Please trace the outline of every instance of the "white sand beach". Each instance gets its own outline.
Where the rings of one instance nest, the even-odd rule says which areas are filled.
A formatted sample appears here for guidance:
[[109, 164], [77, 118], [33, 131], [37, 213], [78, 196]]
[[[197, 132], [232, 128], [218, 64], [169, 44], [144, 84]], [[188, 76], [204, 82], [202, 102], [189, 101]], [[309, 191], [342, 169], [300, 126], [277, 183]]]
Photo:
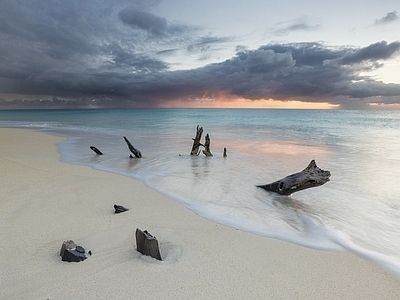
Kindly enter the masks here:
[[[127, 177], [60, 162], [56, 145], [62, 138], [26, 129], [2, 129], [0, 131], [0, 183], [1, 189], [0, 212], [0, 237], [2, 241], [0, 260], [0, 299], [357, 299], [398, 299], [400, 292], [400, 279], [373, 263], [346, 251], [340, 252], [330, 252], [315, 250], [252, 234], [214, 223], [198, 216], [179, 203], [150, 189], [140, 182]], [[136, 228], [147, 230], [158, 238], [163, 261], [158, 261], [136, 252], [135, 235]], [[61, 261], [59, 254], [62, 242], [71, 239], [86, 249], [92, 251], [92, 255], [83, 262], [71, 263]], [[119, 204], [129, 208], [128, 212], [114, 214], [113, 204]]]

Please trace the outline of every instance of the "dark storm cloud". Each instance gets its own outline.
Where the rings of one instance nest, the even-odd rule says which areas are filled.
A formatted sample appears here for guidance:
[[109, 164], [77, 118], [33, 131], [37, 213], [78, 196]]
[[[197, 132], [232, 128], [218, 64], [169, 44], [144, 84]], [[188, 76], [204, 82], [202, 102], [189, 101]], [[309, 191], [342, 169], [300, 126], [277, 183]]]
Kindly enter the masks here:
[[127, 71], [135, 72], [152, 72], [163, 71], [168, 69], [168, 65], [162, 61], [157, 59], [148, 57], [144, 54], [139, 53], [137, 54], [128, 49], [125, 49], [120, 45], [116, 43], [112, 43], [103, 49], [103, 53], [107, 55], [109, 59], [110, 64], [108, 66], [109, 69], [113, 69], [116, 67], [121, 68], [125, 65]]
[[[230, 37], [217, 37], [201, 34], [201, 30], [189, 26], [172, 24], [165, 18], [152, 13], [151, 9], [158, 1], [63, 1], [10, 1], [0, 0], [0, 93], [26, 95], [26, 99], [20, 99], [10, 102], [0, 99], [0, 107], [127, 107], [160, 106], [171, 100], [194, 101], [198, 99], [218, 99], [221, 95], [226, 99], [241, 97], [252, 100], [266, 99], [293, 100], [312, 102], [329, 102], [353, 107], [367, 102], [400, 103], [400, 84], [385, 84], [365, 75], [367, 71], [380, 68], [385, 60], [395, 57], [400, 49], [400, 42], [380, 42], [361, 48], [344, 47], [332, 48], [319, 43], [270, 44], [251, 51], [238, 45], [236, 55], [227, 60], [191, 70], [171, 71], [168, 64], [160, 58], [181, 52], [190, 55], [197, 52], [211, 53], [234, 39]], [[312, 26], [305, 24], [291, 24], [291, 30], [310, 30]]]
[[171, 25], [163, 18], [146, 11], [156, 5], [158, 1], [100, 1], [34, 1], [10, 1], [0, 0], [0, 93], [13, 93], [31, 95], [56, 95], [66, 97], [73, 97], [109, 93], [113, 95], [126, 95], [127, 85], [134, 81], [145, 81], [141, 74], [156, 73], [169, 69], [169, 65], [160, 59], [158, 53], [173, 46], [177, 49], [185, 49], [202, 38], [200, 34], [192, 35], [198, 29], [187, 26]]
[[[371, 102], [390, 103], [400, 103], [400, 84], [386, 84], [372, 79], [365, 75], [359, 75], [366, 70], [381, 66], [376, 61], [387, 59], [394, 55], [399, 46], [397, 42], [389, 44], [381, 42], [361, 49], [348, 48], [329, 48], [317, 43], [287, 44], [274, 44], [263, 46], [256, 50], [242, 50], [229, 60], [194, 70], [165, 73], [163, 79], [159, 81], [151, 88], [147, 85], [145, 95], [151, 97], [155, 95], [163, 99], [177, 99], [212, 98], [222, 94], [226, 96], [236, 96], [255, 100], [262, 99], [295, 100], [310, 102], [327, 102], [348, 107], [363, 107], [365, 103]], [[353, 59], [348, 59], [345, 65], [338, 62], [353, 54]], [[381, 50], [374, 52], [375, 46]]]
[[375, 25], [382, 25], [390, 23], [395, 21], [399, 19], [398, 14], [397, 16], [397, 11], [393, 11], [386, 14], [386, 16], [385, 16], [380, 19], [375, 20], [374, 26]]
[[155, 15], [149, 12], [142, 11], [137, 9], [133, 7], [129, 7], [120, 11], [118, 14], [119, 17], [124, 24], [132, 26], [133, 28], [140, 29], [146, 31], [149, 35], [159, 36], [179, 34], [184, 33], [187, 29], [187, 27], [182, 25], [169, 25], [166, 19]]
[[147, 12], [138, 11], [130, 8], [128, 8], [119, 12], [118, 16], [119, 16], [122, 21], [126, 24], [148, 31], [153, 34], [160, 35], [165, 34], [167, 27], [167, 22], [165, 18], [161, 18]]
[[394, 42], [389, 44], [385, 41], [381, 41], [383, 42], [376, 43], [364, 48], [350, 51], [338, 60], [342, 64], [351, 64], [360, 63], [364, 61], [376, 61], [383, 60], [387, 59], [391, 57], [400, 50], [400, 42]]
[[[388, 44], [383, 42], [378, 44], [381, 51], [369, 51], [375, 48], [376, 44], [360, 49], [332, 49], [316, 43], [277, 45], [270, 45], [259, 48], [265, 51], [272, 51], [276, 55], [290, 55], [295, 63], [289, 64], [277, 73], [265, 73], [256, 81], [250, 79], [248, 87], [269, 91], [264, 97], [284, 100], [291, 99], [314, 101], [318, 102], [324, 99], [332, 103], [341, 103], [336, 99], [349, 98], [365, 98], [379, 96], [395, 96], [400, 102], [400, 85], [387, 85], [372, 80], [365, 76], [361, 76], [359, 72], [371, 67], [378, 60], [390, 58], [389, 52], [393, 55], [399, 48], [399, 43]], [[353, 62], [348, 61], [348, 65], [344, 66], [336, 63], [351, 54], [355, 54]], [[255, 98], [260, 96], [250, 91], [242, 91], [243, 96], [247, 93], [254, 95]], [[251, 82], [260, 83], [251, 85]]]

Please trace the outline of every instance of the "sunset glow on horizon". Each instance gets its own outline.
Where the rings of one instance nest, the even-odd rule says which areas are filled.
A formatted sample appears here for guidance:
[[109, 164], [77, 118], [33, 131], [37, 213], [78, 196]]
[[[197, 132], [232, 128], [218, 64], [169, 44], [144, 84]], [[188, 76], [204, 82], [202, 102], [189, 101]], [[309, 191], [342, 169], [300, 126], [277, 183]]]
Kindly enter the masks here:
[[160, 105], [156, 107], [161, 108], [251, 108], [258, 109], [256, 108], [275, 109], [337, 109], [341, 106], [332, 104], [325, 102], [318, 103], [297, 101], [290, 100], [286, 101], [276, 100], [268, 99], [270, 100], [252, 100], [241, 98], [236, 99], [224, 100], [216, 100], [204, 99], [193, 101], [176, 100], [174, 101], [172, 100], [165, 103], [167, 105]]

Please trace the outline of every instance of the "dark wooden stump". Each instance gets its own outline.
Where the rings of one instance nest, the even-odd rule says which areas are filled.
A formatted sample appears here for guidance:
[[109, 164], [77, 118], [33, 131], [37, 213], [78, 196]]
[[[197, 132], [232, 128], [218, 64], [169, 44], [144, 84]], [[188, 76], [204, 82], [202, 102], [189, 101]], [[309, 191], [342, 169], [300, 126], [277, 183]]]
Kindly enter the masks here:
[[[85, 260], [87, 257], [86, 252], [84, 248], [80, 246], [78, 246], [71, 240], [67, 241], [64, 241], [61, 248], [60, 253], [61, 258], [62, 256], [62, 261], [73, 262], [79, 262]], [[91, 255], [91, 253], [89, 250], [89, 255]]]
[[203, 131], [203, 128], [198, 125], [197, 128], [196, 137], [191, 140], [193, 140], [193, 144], [192, 149], [190, 155], [198, 155], [200, 151], [199, 148], [201, 146], [203, 146], [200, 142]]
[[119, 213], [127, 211], [128, 211], [130, 210], [120, 205], [116, 205], [116, 204], [114, 205], [115, 213]]
[[207, 156], [213, 156], [210, 150], [210, 138], [208, 133], [205, 137], [205, 141], [203, 153]]
[[97, 148], [93, 146], [90, 146], [90, 149], [94, 151], [95, 153], [99, 155], [103, 155], [103, 153]]
[[146, 231], [141, 231], [141, 230], [137, 228], [136, 231], [136, 237], [137, 251], [145, 255], [150, 256], [156, 259], [162, 261], [160, 253], [157, 239], [145, 230]]
[[141, 158], [142, 156], [141, 152], [132, 145], [129, 140], [125, 137], [123, 137], [128, 146], [129, 149], [136, 158]]
[[324, 184], [329, 181], [330, 173], [329, 171], [325, 171], [316, 166], [315, 160], [312, 160], [308, 166], [302, 171], [288, 176], [275, 182], [269, 184], [257, 186], [264, 189], [268, 191], [275, 192], [281, 195], [290, 195], [295, 192], [309, 188], [319, 186]]

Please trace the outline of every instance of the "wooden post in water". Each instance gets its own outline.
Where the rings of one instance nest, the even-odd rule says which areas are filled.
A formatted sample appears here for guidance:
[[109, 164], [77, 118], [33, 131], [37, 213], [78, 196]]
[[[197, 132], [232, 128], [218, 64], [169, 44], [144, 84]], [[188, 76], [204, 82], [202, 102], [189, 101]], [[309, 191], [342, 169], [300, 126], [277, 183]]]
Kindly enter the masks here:
[[199, 148], [201, 146], [203, 146], [200, 142], [203, 131], [203, 128], [198, 126], [197, 124], [197, 128], [196, 137], [191, 140], [193, 140], [193, 144], [192, 149], [190, 155], [198, 155], [200, 151]]
[[205, 141], [203, 153], [204, 154], [207, 156], [213, 156], [210, 150], [210, 138], [208, 133], [205, 137]]
[[133, 153], [136, 158], [141, 158], [142, 156], [141, 152], [132, 145], [129, 140], [125, 137], [123, 137], [128, 146], [129, 150]]

